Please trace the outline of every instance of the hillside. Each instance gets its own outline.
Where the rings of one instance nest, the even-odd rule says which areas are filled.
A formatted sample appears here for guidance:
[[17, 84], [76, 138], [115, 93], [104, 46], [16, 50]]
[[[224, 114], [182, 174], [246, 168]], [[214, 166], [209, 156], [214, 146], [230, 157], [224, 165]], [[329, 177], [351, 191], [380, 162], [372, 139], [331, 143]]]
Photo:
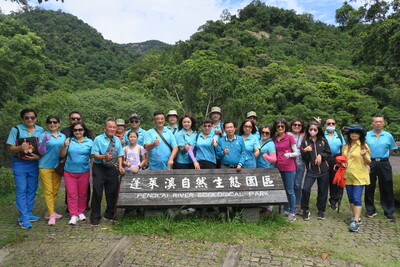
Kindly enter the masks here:
[[133, 52], [140, 54], [145, 54], [147, 51], [152, 50], [165, 50], [166, 47], [170, 46], [170, 45], [160, 41], [156, 40], [150, 40], [146, 41], [138, 43], [131, 43], [123, 44], [121, 45], [130, 51]]

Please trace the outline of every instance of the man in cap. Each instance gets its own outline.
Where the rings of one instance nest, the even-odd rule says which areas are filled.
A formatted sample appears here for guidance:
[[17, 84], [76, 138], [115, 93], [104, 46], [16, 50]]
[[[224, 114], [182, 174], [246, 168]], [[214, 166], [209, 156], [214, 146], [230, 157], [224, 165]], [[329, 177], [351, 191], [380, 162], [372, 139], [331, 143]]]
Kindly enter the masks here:
[[124, 142], [123, 137], [125, 133], [126, 125], [124, 120], [122, 119], [118, 119], [116, 120], [117, 128], [115, 135], [117, 137], [120, 139], [122, 145], [124, 145], [125, 141]]
[[223, 125], [221, 121], [221, 115], [222, 115], [220, 107], [212, 107], [211, 110], [210, 114], [210, 118], [212, 121], [212, 128], [211, 132], [213, 135], [217, 135], [218, 137], [222, 137], [223, 135]]
[[123, 137], [124, 145], [126, 146], [130, 144], [128, 137], [130, 131], [132, 131], [137, 132], [138, 136], [137, 142], [136, 143], [142, 146], [144, 145], [144, 140], [146, 135], [146, 131], [140, 127], [141, 121], [141, 116], [136, 113], [133, 113], [130, 117], [130, 121], [131, 129], [127, 130], [124, 135]]
[[170, 110], [167, 115], [168, 126], [167, 124], [166, 128], [169, 130], [175, 135], [175, 134], [178, 130], [178, 115], [176, 110]]
[[377, 215], [376, 209], [374, 205], [374, 196], [377, 178], [379, 180], [380, 202], [383, 209], [385, 217], [390, 221], [394, 222], [396, 220], [393, 214], [395, 210], [392, 168], [389, 159], [391, 151], [397, 149], [397, 146], [393, 137], [390, 133], [383, 130], [385, 124], [383, 115], [375, 115], [372, 119], [373, 130], [367, 132], [366, 138], [366, 142], [371, 151], [370, 178], [370, 184], [366, 186], [365, 193], [365, 204], [367, 211], [365, 214], [366, 217], [373, 217]]
[[[247, 119], [251, 120], [252, 122], [253, 120], [254, 125], [256, 125], [258, 120], [258, 117], [255, 111], [251, 111], [247, 113], [246, 118]], [[260, 135], [259, 130], [257, 126], [255, 126], [257, 131], [256, 132], [254, 135], [256, 135], [258, 140], [260, 140], [261, 136]]]

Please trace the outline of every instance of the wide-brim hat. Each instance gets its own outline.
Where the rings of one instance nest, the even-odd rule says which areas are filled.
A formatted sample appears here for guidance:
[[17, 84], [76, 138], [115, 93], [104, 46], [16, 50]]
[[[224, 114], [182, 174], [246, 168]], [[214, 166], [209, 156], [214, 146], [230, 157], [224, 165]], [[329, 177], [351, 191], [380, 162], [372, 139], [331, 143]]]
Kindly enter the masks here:
[[125, 126], [126, 125], [124, 120], [122, 119], [117, 119], [116, 122], [117, 126]]
[[168, 110], [167, 118], [170, 116], [174, 116], [179, 117], [177, 111], [175, 110], [170, 110], [169, 112]]
[[356, 124], [352, 124], [352, 125], [344, 127], [343, 129], [347, 132], [354, 131], [358, 132], [364, 136], [366, 135], [366, 130], [362, 127], [361, 126]]
[[210, 114], [213, 113], [217, 113], [222, 114], [221, 109], [220, 107], [212, 107], [210, 113]]
[[246, 118], [255, 117], [258, 119], [258, 117], [255, 111], [251, 111], [247, 113]]

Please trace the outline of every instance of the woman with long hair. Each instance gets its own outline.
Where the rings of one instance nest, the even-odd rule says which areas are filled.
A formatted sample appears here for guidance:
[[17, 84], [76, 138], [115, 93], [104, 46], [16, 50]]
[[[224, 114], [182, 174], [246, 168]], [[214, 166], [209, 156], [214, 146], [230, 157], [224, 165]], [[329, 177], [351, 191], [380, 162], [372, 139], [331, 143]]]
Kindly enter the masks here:
[[325, 213], [328, 194], [329, 180], [329, 165], [328, 160], [331, 155], [329, 144], [325, 138], [320, 122], [312, 121], [307, 126], [304, 139], [301, 145], [301, 155], [304, 161], [307, 170], [302, 191], [301, 206], [303, 212], [302, 216], [304, 220], [309, 220], [310, 217], [309, 204], [311, 189], [316, 180], [318, 185], [317, 206], [318, 212], [317, 219], [324, 220], [324, 211]]
[[46, 122], [48, 130], [43, 133], [40, 138], [39, 152], [42, 156], [39, 161], [39, 170], [42, 183], [43, 191], [46, 207], [46, 213], [44, 218], [49, 220], [47, 225], [53, 225], [56, 223], [56, 219], [61, 219], [62, 215], [59, 214], [54, 210], [61, 182], [61, 175], [57, 174], [55, 170], [59, 162], [59, 151], [64, 142], [66, 137], [58, 129], [60, 125], [60, 120], [58, 116], [52, 115], [46, 118]]
[[71, 218], [69, 222], [70, 225], [75, 225], [79, 219], [81, 221], [87, 220], [84, 214], [86, 207], [87, 193], [89, 184], [91, 151], [94, 142], [89, 138], [90, 132], [82, 122], [77, 122], [71, 125], [71, 133], [68, 139], [64, 143], [59, 152], [59, 157], [67, 157], [66, 159], [64, 171], [64, 177], [68, 202], [68, 208]]
[[256, 168], [256, 158], [259, 156], [260, 152], [260, 142], [256, 134], [257, 130], [255, 125], [253, 121], [249, 119], [246, 119], [241, 125], [239, 129], [239, 136], [242, 136], [246, 149], [246, 158], [245, 162], [242, 167], [245, 168]]
[[289, 129], [289, 126], [287, 122], [284, 118], [279, 118], [274, 122], [273, 129], [273, 133], [277, 133], [273, 138], [276, 150], [277, 159], [276, 166], [280, 172], [284, 185], [286, 193], [288, 200], [288, 204], [284, 204], [285, 215], [287, 215], [287, 220], [291, 222], [296, 220], [295, 211], [295, 202], [296, 200], [294, 191], [295, 177], [296, 166], [295, 162], [295, 158], [299, 155], [294, 138], [288, 133]]
[[179, 148], [178, 153], [174, 167], [176, 169], [200, 169], [200, 166], [193, 153], [196, 143], [196, 139], [197, 135], [196, 130], [196, 120], [188, 114], [186, 114], [179, 119], [178, 127], [178, 131], [175, 135], [176, 141]]
[[354, 217], [347, 222], [350, 226], [349, 231], [354, 232], [358, 232], [361, 224], [362, 196], [363, 190], [366, 185], [370, 184], [369, 170], [368, 167], [371, 163], [370, 154], [370, 150], [365, 141], [366, 131], [360, 126], [355, 124], [344, 128], [346, 129], [348, 138], [346, 143], [342, 149], [342, 155], [347, 156], [347, 163], [343, 163], [343, 166], [346, 167], [345, 175], [346, 181], [346, 189], [351, 209]]

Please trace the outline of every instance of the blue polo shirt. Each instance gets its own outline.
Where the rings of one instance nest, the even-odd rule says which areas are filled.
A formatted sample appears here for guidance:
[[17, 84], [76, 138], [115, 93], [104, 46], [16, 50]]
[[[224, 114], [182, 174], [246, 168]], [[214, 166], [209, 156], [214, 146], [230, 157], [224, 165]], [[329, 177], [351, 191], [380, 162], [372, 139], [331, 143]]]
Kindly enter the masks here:
[[261, 144], [261, 148], [259, 157], [257, 159], [257, 168], [275, 168], [275, 164], [271, 163], [267, 160], [263, 158], [263, 156], [265, 152], [268, 154], [272, 153], [276, 153], [276, 151], [274, 143], [272, 139], [273, 138], [271, 138], [267, 140], [265, 144]]
[[[230, 165], [234, 166], [239, 164], [239, 163], [243, 166], [246, 160], [246, 148], [242, 137], [240, 136], [235, 135], [232, 141], [230, 141], [227, 137], [227, 136], [219, 138], [217, 149], [217, 154], [218, 158], [221, 158], [221, 163], [225, 165]], [[229, 150], [229, 153], [225, 155], [223, 151], [227, 146]]]
[[[154, 170], [163, 170], [167, 169], [168, 165], [168, 160], [172, 152], [170, 148], [164, 142], [158, 134], [154, 128], [148, 130], [144, 141], [145, 145], [154, 142], [157, 136], [160, 143], [148, 152], [149, 156], [149, 169]], [[164, 128], [161, 133], [167, 142], [172, 148], [177, 147], [176, 139], [170, 130]]]
[[212, 128], [210, 134], [217, 136], [219, 139], [220, 137], [220, 135], [216, 135], [215, 133], [215, 129], [216, 131], [217, 129], [221, 131], [223, 136], [225, 136], [225, 133], [223, 129], [223, 123], [220, 121], [217, 126], [212, 126]]
[[381, 159], [385, 159], [389, 158], [390, 154], [390, 151], [393, 150], [397, 149], [397, 146], [395, 141], [393, 137], [389, 132], [385, 131], [382, 130], [378, 138], [377, 137], [373, 129], [372, 131], [367, 132], [366, 137], [366, 142], [369, 147], [371, 152], [370, 156], [374, 159], [378, 158]]
[[[146, 130], [145, 130], [140, 127], [139, 126], [138, 133], [138, 138], [136, 142], [139, 145], [144, 146], [144, 142], [146, 134]], [[133, 131], [131, 130], [133, 129], [128, 129], [130, 130], [126, 131], [123, 137], [123, 139], [125, 142], [125, 146], [128, 146], [130, 143], [128, 137], [129, 132]]]
[[176, 124], [175, 126], [171, 128], [170, 125], [165, 126], [165, 128], [169, 130], [175, 135], [178, 131], [178, 125]]
[[[7, 144], [16, 146], [16, 141], [18, 133], [19, 129], [19, 138], [38, 137], [38, 139], [44, 133], [44, 129], [41, 127], [35, 124], [35, 128], [31, 135], [27, 128], [25, 124], [19, 124], [18, 126], [17, 124], [18, 131], [14, 126], [10, 131], [9, 136], [8, 134]], [[20, 160], [26, 162], [26, 160], [16, 158], [15, 160]], [[13, 156], [17, 156], [17, 153], [14, 153]], [[33, 161], [36, 162], [38, 161]]]
[[255, 135], [259, 141], [260, 139], [261, 141], [261, 136], [259, 130], [260, 129], [256, 126], [255, 125], [256, 131], [253, 135]]
[[66, 136], [59, 131], [58, 132], [58, 137], [56, 137], [49, 131], [45, 131], [39, 138], [40, 142], [39, 147], [42, 142], [42, 141], [46, 134], [50, 135], [51, 139], [46, 142], [46, 152], [39, 160], [39, 168], [48, 169], [52, 169], [57, 167], [59, 160], [59, 151], [62, 146], [64, 143]]
[[[189, 133], [183, 128], [175, 134], [176, 142], [178, 146], [185, 146], [185, 144], [196, 146], [196, 142], [197, 132], [192, 132], [189, 136]], [[188, 164], [193, 162], [191, 158], [190, 157], [188, 152], [182, 154], [179, 150], [177, 157], [177, 162], [180, 163], [184, 164]]]
[[204, 161], [208, 161], [213, 163], [216, 164], [216, 150], [214, 146], [212, 145], [213, 135], [210, 133], [205, 139], [203, 131], [202, 133], [201, 131], [198, 135], [196, 143], [195, 154], [196, 159], [199, 161], [203, 160]]
[[[92, 149], [91, 154], [95, 155], [93, 154], [105, 155], [110, 143], [110, 139], [109, 139], [104, 132], [103, 134], [96, 137], [94, 141]], [[115, 147], [118, 153], [118, 157], [124, 156], [124, 152], [120, 141], [118, 137], [114, 136], [112, 138], [114, 139], [115, 143]], [[102, 160], [98, 160], [94, 159], [94, 163], [102, 163]]]
[[73, 173], [84, 173], [90, 171], [90, 158], [92, 149], [94, 142], [86, 136], [83, 141], [84, 142], [80, 142], [75, 139], [75, 137], [72, 137], [69, 146], [66, 148], [67, 152], [67, 158], [65, 164], [65, 168], [64, 166], [65, 171]]
[[327, 140], [331, 150], [331, 154], [334, 156], [335, 155], [339, 155], [341, 154], [341, 150], [343, 146], [345, 143], [345, 141], [342, 134], [340, 137], [336, 131], [335, 130], [332, 138], [329, 134], [328, 131], [325, 130], [324, 135]]
[[246, 158], [245, 162], [242, 167], [245, 168], [256, 168], [256, 159], [254, 155], [254, 149], [260, 149], [260, 142], [256, 135], [250, 134], [244, 142], [245, 143], [246, 151]]

